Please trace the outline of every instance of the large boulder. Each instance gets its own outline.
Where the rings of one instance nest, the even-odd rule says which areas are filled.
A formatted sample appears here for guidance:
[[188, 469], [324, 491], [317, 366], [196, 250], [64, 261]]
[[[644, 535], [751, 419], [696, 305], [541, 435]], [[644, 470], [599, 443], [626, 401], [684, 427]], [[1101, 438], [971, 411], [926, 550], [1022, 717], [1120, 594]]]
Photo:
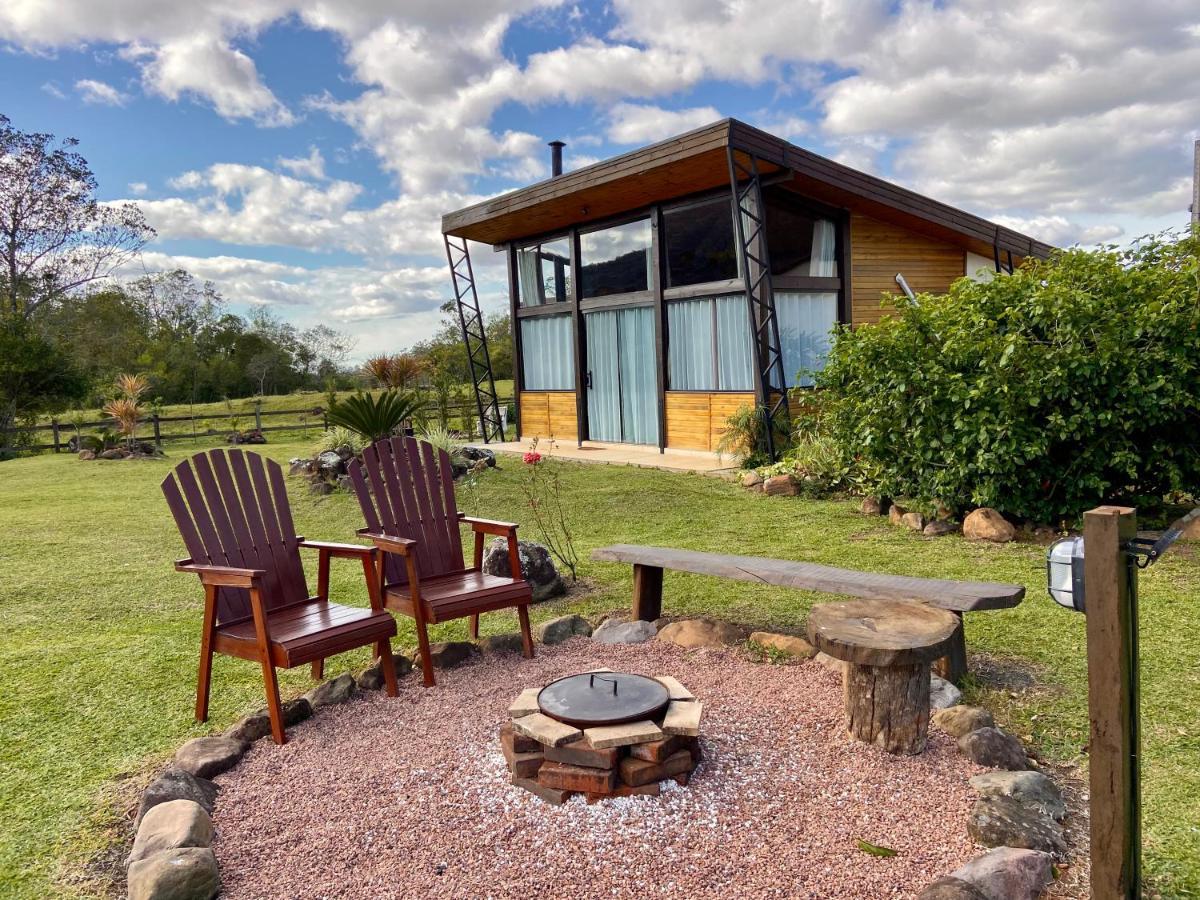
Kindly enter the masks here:
[[[268, 710], [262, 709], [243, 718], [225, 732], [225, 737], [246, 743], [252, 743], [272, 733]], [[283, 721], [285, 729], [311, 717], [313, 710], [309, 700], [304, 697], [286, 701], [282, 705]]]
[[200, 778], [211, 778], [228, 770], [237, 763], [248, 748], [247, 744], [239, 740], [221, 736], [198, 737], [188, 741], [178, 749], [175, 755], [175, 764], [181, 769]]
[[933, 537], [939, 537], [954, 533], [959, 530], [959, 526], [952, 521], [941, 519], [937, 519], [926, 524], [922, 532], [924, 536]]
[[356, 686], [355, 679], [351, 673], [343, 673], [335, 678], [325, 681], [308, 691], [304, 696], [313, 709], [345, 702], [353, 696]]
[[657, 636], [660, 640], [690, 649], [714, 649], [740, 643], [744, 640], [742, 633], [733, 625], [725, 621], [702, 618], [695, 618], [670, 623], [660, 630]]
[[1035, 806], [1023, 803], [1013, 797], [999, 796], [982, 797], [976, 801], [968, 820], [967, 830], [974, 841], [988, 847], [1014, 847], [1053, 853], [1063, 853], [1066, 847], [1062, 826], [1051, 817]]
[[536, 636], [541, 643], [548, 645], [561, 643], [575, 636], [590, 636], [592, 632], [591, 625], [583, 617], [576, 614], [572, 614], [553, 619], [539, 625], [536, 630]]
[[592, 640], [604, 644], [631, 644], [645, 642], [655, 637], [658, 631], [654, 623], [640, 620], [626, 621], [609, 618], [593, 631]]
[[346, 473], [346, 461], [336, 450], [329, 450], [319, 454], [316, 459], [316, 466], [321, 475], [330, 480], [335, 479], [338, 475]]
[[956, 738], [960, 738], [973, 731], [983, 728], [994, 727], [995, 723], [992, 714], [987, 710], [981, 707], [965, 705], [954, 705], [947, 708], [938, 708], [932, 714], [931, 720], [934, 725]]
[[763, 484], [763, 489], [766, 494], [772, 496], [796, 496], [798, 492], [796, 481], [790, 474], [782, 474], [766, 478]]
[[986, 767], [1010, 770], [1029, 770], [1029, 761], [1023, 746], [1018, 739], [995, 727], [983, 727], [970, 732], [959, 739], [958, 746], [961, 752], [975, 763]]
[[178, 799], [155, 805], [140, 822], [128, 861], [130, 863], [162, 851], [188, 847], [209, 847], [212, 841], [213, 829], [209, 812], [196, 802], [185, 799]]
[[926, 521], [924, 515], [919, 512], [907, 512], [901, 518], [901, 524], [913, 531], [922, 532], [926, 526]]
[[[535, 542], [520, 540], [518, 544], [518, 553], [522, 577], [531, 585], [534, 601], [539, 602], [566, 593], [566, 585], [557, 570], [547, 548]], [[488, 543], [484, 556], [482, 569], [484, 573], [500, 577], [511, 578], [512, 574], [509, 558], [507, 538], [497, 537]]]
[[139, 826], [146, 813], [157, 805], [177, 800], [187, 800], [197, 803], [210, 814], [213, 810], [217, 794], [220, 789], [215, 783], [205, 778], [199, 778], [174, 766], [170, 766], [149, 785], [142, 794], [134, 827]]
[[522, 635], [518, 632], [512, 632], [482, 637], [476, 643], [477, 648], [485, 654], [524, 653], [524, 647]]
[[1033, 771], [998, 771], [981, 774], [970, 779], [970, 785], [982, 796], [1007, 796], [1034, 807], [1058, 821], [1062, 821], [1066, 816], [1067, 808], [1058, 786], [1044, 773]]
[[917, 895], [917, 900], [988, 900], [990, 899], [971, 883], [953, 876], [948, 876], [939, 879], [929, 885]]
[[1040, 851], [1005, 846], [994, 849], [973, 859], [952, 873], [952, 877], [973, 884], [987, 900], [1037, 900], [1045, 888], [1053, 879], [1053, 860], [1050, 854]]
[[872, 516], [878, 516], [882, 515], [885, 509], [884, 501], [880, 497], [874, 496], [866, 496], [862, 501], [860, 505], [860, 512], [865, 515]]
[[1004, 543], [1013, 541], [1016, 535], [1015, 528], [997, 510], [987, 507], [981, 507], [968, 514], [963, 523], [963, 536], [970, 540], [983, 540], [998, 543]]
[[217, 895], [222, 886], [215, 856], [212, 850], [206, 847], [186, 847], [153, 854], [131, 864], [128, 873], [128, 900], [207, 900]]

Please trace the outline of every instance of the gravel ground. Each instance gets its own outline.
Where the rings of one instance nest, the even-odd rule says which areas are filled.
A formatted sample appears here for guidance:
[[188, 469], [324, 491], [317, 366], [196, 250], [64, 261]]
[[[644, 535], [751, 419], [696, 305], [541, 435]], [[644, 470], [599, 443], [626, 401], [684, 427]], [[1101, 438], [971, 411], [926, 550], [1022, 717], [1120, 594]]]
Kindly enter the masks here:
[[[228, 897], [410, 897], [735, 898], [740, 897], [907, 898], [978, 853], [965, 831], [974, 795], [966, 780], [981, 770], [958, 755], [950, 738], [932, 730], [928, 750], [916, 758], [894, 757], [843, 737], [840, 689], [837, 678], [813, 662], [792, 666], [757, 665], [735, 651], [687, 651], [662, 643], [610, 647], [579, 638], [555, 647], [539, 647], [536, 660], [495, 655], [440, 674], [438, 687], [424, 690], [414, 675], [402, 681], [398, 700], [381, 693], [323, 710], [312, 720], [291, 729], [286, 747], [260, 741], [235, 770], [218, 779], [223, 788], [216, 810], [216, 850]], [[669, 782], [660, 798], [626, 797], [588, 806], [580, 796], [556, 808], [509, 784], [495, 735], [509, 703], [521, 689], [599, 665], [649, 675], [674, 674], [705, 703], [702, 764], [686, 789]], [[896, 857], [880, 859], [855, 848], [859, 838], [897, 850]]]

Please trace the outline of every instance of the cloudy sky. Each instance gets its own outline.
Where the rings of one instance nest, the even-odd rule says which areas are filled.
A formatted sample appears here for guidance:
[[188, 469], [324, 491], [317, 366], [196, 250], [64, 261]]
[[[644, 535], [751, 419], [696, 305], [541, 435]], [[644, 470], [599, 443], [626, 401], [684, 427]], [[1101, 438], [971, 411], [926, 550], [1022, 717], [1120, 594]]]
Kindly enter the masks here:
[[[550, 0], [6, 0], [0, 7], [0, 109], [19, 129], [75, 136], [100, 179], [103, 198], [137, 200], [160, 235], [142, 261], [148, 270], [178, 265], [214, 282], [238, 308], [263, 302], [302, 325], [325, 317], [359, 339], [358, 354], [400, 349], [430, 333], [449, 288], [439, 234], [440, 213], [548, 176], [547, 140], [565, 139], [571, 168], [728, 116], [738, 117], [814, 150], [1056, 243], [1121, 241], [1188, 221], [1192, 141], [1200, 134], [1200, 3], [1192, 0], [613, 0], [588, 4]], [[474, 248], [489, 306], [501, 305], [497, 260], [487, 248]]]

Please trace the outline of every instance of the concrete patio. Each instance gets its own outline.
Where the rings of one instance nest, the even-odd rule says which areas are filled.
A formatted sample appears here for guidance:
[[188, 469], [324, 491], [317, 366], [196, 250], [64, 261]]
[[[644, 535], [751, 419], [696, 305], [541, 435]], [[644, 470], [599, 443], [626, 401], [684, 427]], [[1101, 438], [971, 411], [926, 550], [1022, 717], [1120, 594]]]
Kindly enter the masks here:
[[[610, 444], [586, 441], [581, 445], [574, 441], [553, 443], [543, 442], [539, 445], [539, 452], [556, 458], [584, 462], [639, 466], [675, 471], [689, 471], [707, 474], [732, 474], [737, 468], [733, 458], [709, 452], [671, 449], [661, 452], [656, 447], [630, 444]], [[529, 443], [521, 441], [488, 444], [494, 452], [521, 455], [529, 450]]]

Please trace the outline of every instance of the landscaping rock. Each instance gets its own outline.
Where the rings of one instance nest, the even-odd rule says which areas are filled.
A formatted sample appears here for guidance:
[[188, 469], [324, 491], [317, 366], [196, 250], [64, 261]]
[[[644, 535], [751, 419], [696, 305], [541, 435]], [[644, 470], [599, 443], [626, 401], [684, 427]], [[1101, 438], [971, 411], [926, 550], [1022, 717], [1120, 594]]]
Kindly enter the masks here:
[[1025, 770], [1029, 768], [1029, 762], [1023, 746], [1018, 739], [995, 727], [984, 727], [968, 733], [959, 739], [958, 744], [960, 751], [975, 763], [988, 767], [1009, 770]]
[[354, 677], [349, 673], [344, 673], [334, 678], [323, 682], [312, 689], [304, 695], [313, 709], [342, 703], [350, 699], [353, 695], [356, 685]]
[[750, 635], [750, 641], [792, 657], [808, 659], [812, 658], [817, 652], [805, 639], [796, 636], [765, 632], [755, 632]]
[[289, 461], [289, 475], [309, 474], [313, 470], [312, 461], [308, 459], [298, 458], [294, 458]]
[[888, 510], [888, 518], [890, 523], [894, 525], [901, 525], [903, 520], [903, 516], [908, 512], [907, 508], [894, 503]]
[[[530, 583], [534, 601], [539, 602], [566, 593], [566, 585], [558, 572], [547, 548], [535, 542], [522, 540], [517, 543], [522, 577]], [[509, 560], [507, 538], [496, 537], [486, 547], [481, 571], [487, 574], [507, 578], [513, 577]]]
[[518, 632], [482, 637], [476, 643], [477, 648], [484, 653], [523, 653], [523, 641], [520, 632]]
[[128, 900], [209, 900], [220, 891], [221, 883], [215, 855], [208, 847], [189, 847], [155, 853], [130, 865], [128, 875]]
[[197, 777], [174, 766], [170, 766], [147, 787], [142, 795], [135, 823], [135, 828], [139, 826], [146, 813], [157, 805], [177, 800], [189, 800], [196, 803], [210, 814], [213, 810], [219, 786], [207, 779]]
[[1015, 537], [1016, 533], [1014, 528], [995, 508], [981, 507], [969, 513], [963, 523], [963, 535], [970, 540], [984, 540], [999, 543], [1011, 542]]
[[310, 488], [311, 493], [318, 496], [325, 496], [331, 494], [335, 491], [335, 486], [330, 482], [323, 480], [318, 480], [311, 483]]
[[[245, 717], [225, 732], [226, 737], [247, 743], [251, 743], [272, 733], [267, 709], [263, 709]], [[309, 700], [304, 697], [284, 702], [282, 708], [284, 727], [290, 727], [311, 717], [313, 710]]]
[[860, 508], [860, 512], [865, 515], [872, 516], [879, 516], [883, 514], [884, 510], [884, 505], [881, 498], [872, 496], [868, 496], [863, 499]]
[[941, 519], [937, 519], [925, 525], [922, 533], [926, 536], [933, 537], [937, 537], [955, 533], [959, 530], [959, 526], [953, 522]]
[[447, 669], [457, 667], [465, 662], [478, 651], [474, 644], [464, 641], [453, 641], [449, 642], [439, 642], [430, 645], [430, 658], [433, 666], [442, 669]]
[[100, 453], [97, 458], [104, 460], [114, 460], [123, 459], [128, 455], [126, 451], [117, 448], [113, 448]]
[[1014, 847], [1053, 853], [1063, 853], [1066, 848], [1062, 826], [1035, 806], [1025, 804], [1011, 797], [991, 796], [977, 800], [968, 820], [968, 832], [975, 841], [988, 847]]
[[772, 496], [794, 496], [798, 493], [796, 484], [791, 475], [785, 474], [768, 477], [763, 484], [763, 489], [766, 494]]
[[742, 642], [743, 636], [736, 627], [725, 621], [699, 618], [674, 622], [664, 627], [657, 635], [658, 639], [686, 648], [699, 649], [719, 648]]
[[175, 763], [182, 770], [200, 778], [210, 778], [228, 770], [237, 763], [248, 748], [248, 744], [228, 737], [217, 736], [195, 738], [186, 742], [175, 754]]
[[982, 728], [993, 727], [995, 723], [992, 714], [987, 710], [980, 707], [964, 705], [956, 705], [946, 708], [938, 708], [932, 715], [932, 724], [956, 738], [960, 738], [971, 732]]
[[96, 454], [93, 450], [85, 449], [78, 452], [78, 459], [85, 461], [91, 461], [96, 459]]
[[901, 524], [913, 531], [922, 532], [925, 527], [925, 518], [920, 512], [907, 512], [901, 518]]
[[818, 652], [813, 656], [813, 661], [819, 664], [831, 672], [839, 676], [844, 675], [847, 667], [846, 662], [831, 656], [823, 652]]
[[467, 446], [462, 448], [461, 452], [462, 456], [473, 463], [484, 462], [486, 467], [496, 467], [496, 458], [494, 452], [489, 449], [472, 446]]
[[320, 453], [315, 460], [316, 467], [321, 474], [329, 478], [345, 473], [346, 461], [337, 451], [331, 450]]
[[1033, 806], [1057, 821], [1062, 821], [1066, 816], [1067, 808], [1058, 786], [1043, 773], [1034, 771], [1001, 771], [982, 774], [970, 779], [970, 785], [984, 797], [995, 796], [1011, 797], [1024, 804]]
[[962, 699], [962, 693], [954, 684], [931, 672], [930, 704], [931, 709], [942, 710], [958, 705]]
[[987, 900], [1037, 900], [1045, 888], [1053, 879], [1053, 863], [1051, 854], [1039, 851], [1005, 846], [994, 849], [973, 859], [952, 873], [952, 877], [973, 884]]
[[156, 805], [146, 815], [140, 823], [127, 863], [131, 863], [159, 852], [186, 847], [207, 847], [211, 845], [213, 833], [212, 822], [208, 812], [198, 803], [185, 799], [178, 799]]
[[541, 643], [549, 645], [561, 643], [575, 636], [591, 636], [592, 628], [585, 618], [576, 614], [572, 614], [553, 619], [543, 623], [537, 628], [537, 638]]
[[[380, 658], [376, 657], [372, 665], [359, 674], [357, 681], [358, 688], [365, 691], [380, 690], [385, 684]], [[397, 678], [407, 674], [412, 670], [412, 659], [402, 654], [392, 653], [393, 664]]]
[[759, 488], [763, 483], [763, 478], [757, 471], [751, 470], [742, 474], [740, 478], [740, 482], [742, 486], [750, 489]]
[[631, 644], [645, 642], [655, 637], [658, 631], [654, 623], [640, 620], [628, 621], [622, 621], [615, 619], [608, 619], [597, 628], [592, 635], [593, 641], [605, 644]]
[[917, 896], [917, 900], [988, 900], [990, 899], [971, 883], [953, 876], [948, 876], [939, 879], [929, 885]]

